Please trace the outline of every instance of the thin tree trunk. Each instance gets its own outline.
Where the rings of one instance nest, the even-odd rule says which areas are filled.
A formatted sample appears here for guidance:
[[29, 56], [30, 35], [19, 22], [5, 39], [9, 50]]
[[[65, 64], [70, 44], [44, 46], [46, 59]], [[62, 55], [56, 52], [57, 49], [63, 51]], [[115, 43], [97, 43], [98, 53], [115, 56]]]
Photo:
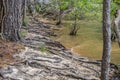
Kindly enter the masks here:
[[62, 22], [62, 10], [60, 9], [58, 17], [58, 21], [57, 21], [56, 25], [60, 25]]
[[4, 14], [3, 9], [3, 2], [4, 1], [0, 0], [0, 34], [2, 30], [2, 24], [3, 12]]
[[62, 18], [61, 13], [62, 15], [62, 10], [60, 8], [59, 16], [58, 23], [61, 24], [61, 20]]
[[70, 32], [70, 35], [74, 36], [78, 34], [77, 33], [80, 28], [80, 26], [77, 26], [77, 13], [76, 15], [77, 9], [75, 12], [74, 19], [75, 17], [74, 22], [74, 23], [73, 27]]
[[58, 20], [56, 24], [56, 25], [60, 25], [62, 21], [61, 22], [62, 18], [62, 12], [63, 12], [61, 8], [61, 4], [60, 0], [58, 0], [59, 12], [58, 16]]
[[77, 31], [76, 33], [77, 29], [76, 31], [77, 27], [77, 15], [75, 13], [75, 18], [73, 27], [70, 32], [70, 35], [76, 35]]
[[4, 38], [5, 39], [11, 41], [19, 41], [21, 39], [19, 33], [21, 25], [21, 0], [1, 0], [3, 1], [4, 9], [4, 15], [2, 21], [2, 27], [3, 25], [2, 31], [2, 35]]
[[26, 20], [25, 22], [26, 16], [26, 0], [23, 0], [22, 5], [23, 3], [22, 7], [23, 5], [22, 12], [22, 23], [25, 27], [26, 25]]
[[102, 58], [101, 73], [101, 80], [109, 80], [109, 74], [110, 66], [110, 62], [111, 48], [111, 29], [110, 14], [110, 6], [111, 0], [103, 0], [103, 54]]
[[118, 40], [119, 48], [120, 46], [120, 32], [119, 28], [120, 16], [120, 10], [117, 10], [117, 14], [118, 14], [115, 19], [114, 21], [114, 25], [113, 29], [115, 32], [116, 36]]

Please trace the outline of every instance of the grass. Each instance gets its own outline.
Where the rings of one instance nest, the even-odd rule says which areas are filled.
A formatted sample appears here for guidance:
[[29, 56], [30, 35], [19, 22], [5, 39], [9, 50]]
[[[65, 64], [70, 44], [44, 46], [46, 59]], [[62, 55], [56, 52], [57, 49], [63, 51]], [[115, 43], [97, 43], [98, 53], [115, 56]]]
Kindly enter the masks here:
[[[75, 47], [75, 52], [78, 53], [83, 56], [95, 59], [100, 60], [102, 56], [102, 48], [103, 44], [102, 39], [102, 23], [98, 21], [79, 21], [78, 27], [79, 25], [80, 29], [77, 34], [77, 36], [69, 36], [70, 26], [71, 26], [70, 24], [74, 22], [70, 21], [64, 21], [63, 24], [62, 29], [55, 31], [55, 33], [59, 36], [52, 38], [54, 39], [61, 42], [64, 45], [69, 49], [72, 49], [70, 48], [77, 46], [81, 46], [76, 48]], [[113, 44], [112, 48], [113, 46], [112, 51], [112, 55], [111, 59], [113, 63], [118, 64], [120, 65], [120, 49], [118, 45], [116, 44], [118, 43], [111, 43]]]
[[45, 44], [41, 44], [43, 45], [40, 45], [40, 49], [42, 52], [49, 53], [49, 52], [45, 46]]

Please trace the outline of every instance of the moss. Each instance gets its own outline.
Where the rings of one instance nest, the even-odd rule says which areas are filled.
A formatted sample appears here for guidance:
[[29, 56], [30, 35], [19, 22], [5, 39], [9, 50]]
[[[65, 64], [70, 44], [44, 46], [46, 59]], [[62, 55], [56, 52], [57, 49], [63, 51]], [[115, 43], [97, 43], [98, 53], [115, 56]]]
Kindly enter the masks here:
[[28, 34], [24, 31], [21, 31], [20, 34], [20, 36], [24, 37]]

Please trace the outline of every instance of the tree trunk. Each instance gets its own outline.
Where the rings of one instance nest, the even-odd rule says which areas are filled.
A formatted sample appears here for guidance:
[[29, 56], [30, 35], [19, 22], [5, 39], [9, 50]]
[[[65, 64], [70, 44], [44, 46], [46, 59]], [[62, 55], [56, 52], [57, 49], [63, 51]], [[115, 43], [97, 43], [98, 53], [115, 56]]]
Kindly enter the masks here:
[[109, 76], [110, 62], [111, 47], [111, 29], [110, 14], [110, 6], [111, 0], [102, 0], [104, 1], [103, 4], [103, 54], [102, 58], [101, 73], [101, 80], [109, 80]]
[[58, 21], [57, 21], [56, 25], [60, 25], [62, 22], [62, 10], [60, 9], [58, 17]]
[[75, 16], [74, 23], [73, 27], [72, 27], [69, 35], [75, 36], [76, 34], [77, 36], [77, 33], [80, 28], [81, 27], [77, 26], [77, 14], [73, 15]]
[[2, 27], [3, 25], [2, 31], [2, 35], [4, 39], [11, 41], [19, 41], [21, 39], [19, 33], [21, 25], [21, 0], [1, 0], [0, 2], [3, 1], [4, 9], [4, 13], [2, 21]]
[[59, 11], [58, 18], [56, 25], [60, 25], [62, 22], [62, 14], [63, 10], [61, 8], [61, 2], [62, 1], [58, 0]]
[[0, 34], [2, 30], [2, 24], [3, 12], [4, 14], [3, 9], [3, 2], [4, 1], [0, 0]]
[[77, 17], [75, 13], [75, 21], [73, 27], [70, 32], [70, 35], [74, 35], [72, 36], [76, 35], [76, 31], [77, 23]]
[[120, 32], [119, 28], [120, 16], [120, 10], [117, 10], [117, 16], [115, 16], [114, 24], [113, 29], [118, 40], [119, 48], [120, 46]]
[[26, 0], [22, 0], [22, 25], [25, 26], [26, 26], [26, 20], [25, 22], [26, 16]]

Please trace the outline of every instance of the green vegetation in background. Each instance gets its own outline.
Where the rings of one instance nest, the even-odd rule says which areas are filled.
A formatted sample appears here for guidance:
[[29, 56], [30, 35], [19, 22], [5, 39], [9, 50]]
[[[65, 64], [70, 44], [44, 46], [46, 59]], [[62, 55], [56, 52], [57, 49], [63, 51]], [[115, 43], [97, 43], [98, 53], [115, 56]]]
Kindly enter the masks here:
[[35, 6], [36, 12], [40, 13], [41, 11], [41, 4], [40, 3], [36, 3]]

